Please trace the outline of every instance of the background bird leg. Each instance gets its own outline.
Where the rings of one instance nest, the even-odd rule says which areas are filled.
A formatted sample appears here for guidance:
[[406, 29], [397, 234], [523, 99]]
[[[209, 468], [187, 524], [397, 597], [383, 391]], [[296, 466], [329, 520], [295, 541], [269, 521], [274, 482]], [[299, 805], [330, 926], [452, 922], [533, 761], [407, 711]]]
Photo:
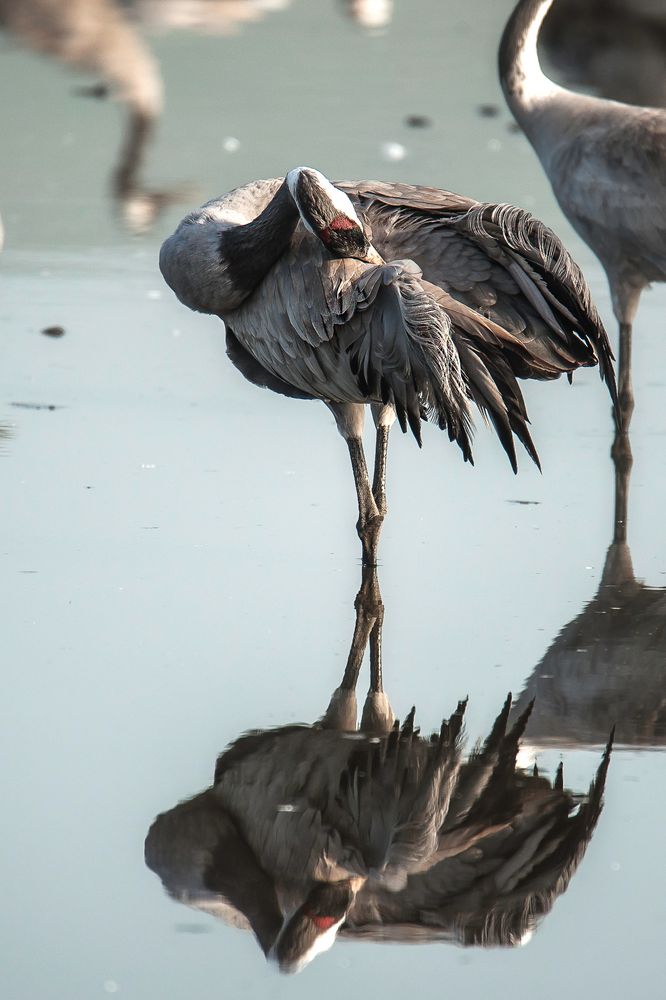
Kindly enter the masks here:
[[618, 371], [618, 397], [620, 417], [622, 422], [621, 427], [616, 427], [616, 433], [611, 451], [611, 455], [615, 468], [615, 500], [614, 543], [622, 544], [627, 542], [628, 487], [633, 458], [628, 431], [634, 407], [634, 400], [632, 383], [631, 360], [632, 327], [630, 323], [620, 323]]
[[620, 323], [619, 334], [618, 381], [618, 399], [623, 423], [622, 432], [627, 434], [634, 408], [634, 401], [631, 366], [632, 330], [632, 323]]

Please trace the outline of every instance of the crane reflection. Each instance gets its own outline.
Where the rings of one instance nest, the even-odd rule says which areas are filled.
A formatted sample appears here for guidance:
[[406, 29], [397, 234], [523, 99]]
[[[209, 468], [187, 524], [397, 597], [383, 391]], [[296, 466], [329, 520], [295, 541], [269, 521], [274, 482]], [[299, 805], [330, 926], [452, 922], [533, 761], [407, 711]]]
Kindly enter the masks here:
[[[313, 725], [289, 725], [242, 735], [218, 758], [211, 787], [156, 817], [145, 840], [145, 859], [173, 899], [253, 932], [262, 951], [285, 972], [297, 972], [338, 937], [402, 941], [442, 940], [465, 945], [514, 946], [525, 942], [568, 884], [583, 856], [599, 818], [610, 753], [610, 739], [587, 793], [566, 790], [561, 764], [552, 781], [535, 769], [525, 772], [516, 763], [520, 740], [533, 707], [529, 703], [510, 725], [511, 696], [506, 699], [485, 741], [465, 756], [462, 729], [466, 701], [459, 701], [436, 734], [421, 736], [412, 710], [400, 725], [383, 688], [381, 640], [384, 610], [375, 569], [365, 567], [356, 603], [355, 627], [345, 672], [322, 717]], [[357, 728], [356, 689], [366, 646], [370, 655], [370, 687]]]

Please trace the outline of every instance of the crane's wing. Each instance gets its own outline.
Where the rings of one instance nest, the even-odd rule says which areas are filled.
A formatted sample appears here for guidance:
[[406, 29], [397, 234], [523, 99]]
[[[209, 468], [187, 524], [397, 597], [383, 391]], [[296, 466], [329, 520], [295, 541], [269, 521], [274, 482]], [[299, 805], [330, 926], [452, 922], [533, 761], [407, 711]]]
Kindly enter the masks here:
[[440, 306], [423, 290], [418, 269], [409, 261], [377, 266], [352, 259], [333, 259], [319, 241], [301, 228], [287, 253], [283, 255], [253, 295], [225, 318], [237, 341], [267, 372], [305, 394], [333, 402], [390, 402], [395, 406], [403, 431], [408, 423], [419, 439], [421, 415], [426, 412], [460, 445], [466, 459], [471, 459], [471, 423], [467, 388], [450, 331], [450, 321]]
[[555, 234], [528, 213], [515, 206], [484, 204], [433, 188], [376, 182], [343, 182], [337, 185], [358, 202], [372, 230], [374, 245], [385, 258], [408, 257], [416, 262], [426, 278], [456, 299], [494, 321], [519, 340], [527, 353], [519, 359], [510, 353], [514, 373], [520, 377], [549, 378], [597, 363], [614, 399], [615, 395], [612, 354], [606, 333], [581, 272]]
[[226, 328], [226, 347], [227, 355], [234, 365], [248, 381], [261, 388], [267, 388], [274, 392], [291, 398], [308, 399], [315, 398], [312, 394], [299, 389], [277, 376], [262, 365], [250, 352], [245, 349], [227, 323]]
[[528, 432], [525, 406], [514, 375], [516, 367], [529, 365], [531, 355], [522, 340], [433, 285], [423, 281], [419, 268], [410, 261], [397, 261], [374, 266], [354, 259], [332, 259], [317, 239], [303, 230], [252, 296], [224, 318], [234, 338], [227, 342], [232, 359], [250, 380], [290, 395], [312, 396], [334, 402], [366, 402], [371, 400], [394, 404], [403, 431], [408, 424], [420, 442], [420, 418], [429, 416], [459, 444], [466, 459], [471, 459], [470, 397], [493, 424], [513, 466], [517, 468], [512, 432], [522, 441], [533, 459], [539, 462]]

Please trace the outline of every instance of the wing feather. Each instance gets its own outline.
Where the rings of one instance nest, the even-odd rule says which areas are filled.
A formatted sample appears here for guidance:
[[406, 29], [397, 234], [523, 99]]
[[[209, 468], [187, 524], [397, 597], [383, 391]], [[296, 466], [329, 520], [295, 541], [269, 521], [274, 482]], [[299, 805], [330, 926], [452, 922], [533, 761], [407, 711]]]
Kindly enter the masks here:
[[481, 203], [435, 189], [375, 182], [344, 183], [339, 186], [358, 201], [372, 229], [374, 246], [387, 258], [407, 256], [418, 264], [427, 279], [469, 307], [480, 311], [522, 340], [534, 362], [515, 372], [519, 377], [552, 378], [580, 367], [597, 364], [614, 400], [616, 395], [611, 352], [608, 338], [580, 270], [555, 234], [530, 214], [514, 206]]

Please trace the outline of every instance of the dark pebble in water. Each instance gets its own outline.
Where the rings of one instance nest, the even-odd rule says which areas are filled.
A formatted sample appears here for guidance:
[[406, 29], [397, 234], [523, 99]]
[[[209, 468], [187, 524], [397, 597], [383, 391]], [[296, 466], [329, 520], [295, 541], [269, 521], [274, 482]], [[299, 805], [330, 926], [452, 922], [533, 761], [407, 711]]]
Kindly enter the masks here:
[[82, 85], [74, 88], [74, 92], [77, 96], [88, 97], [98, 99], [105, 99], [109, 94], [109, 86], [101, 81], [100, 83], [89, 85]]
[[26, 402], [13, 402], [9, 405], [20, 408], [39, 410], [48, 410], [53, 411], [60, 407], [54, 404], [46, 404]]
[[410, 114], [405, 119], [405, 125], [412, 128], [426, 128], [432, 126], [432, 119], [425, 115], [419, 114]]
[[61, 337], [65, 334], [65, 329], [61, 326], [57, 325], [53, 325], [42, 329], [43, 334], [54, 338]]
[[499, 116], [500, 111], [499, 105], [488, 103], [486, 104], [482, 104], [478, 106], [478, 112], [481, 117], [492, 118]]

